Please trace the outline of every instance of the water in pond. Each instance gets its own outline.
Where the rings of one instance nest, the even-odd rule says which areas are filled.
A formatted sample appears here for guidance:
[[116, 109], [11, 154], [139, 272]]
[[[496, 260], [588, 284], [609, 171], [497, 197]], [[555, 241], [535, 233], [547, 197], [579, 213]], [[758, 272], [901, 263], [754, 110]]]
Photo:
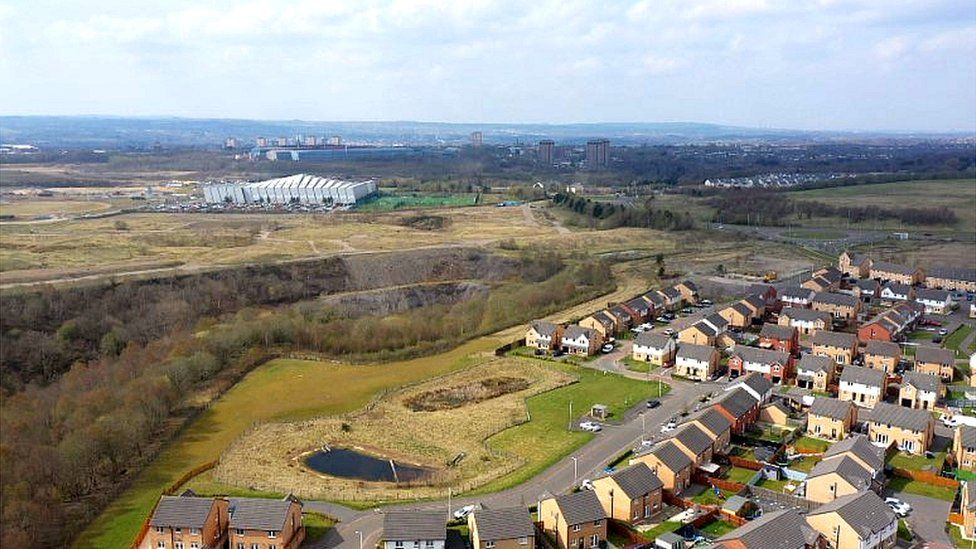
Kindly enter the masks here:
[[[426, 468], [396, 463], [392, 465], [390, 460], [367, 455], [347, 448], [332, 448], [328, 450], [321, 450], [310, 455], [306, 458], [305, 463], [312, 469], [318, 472], [336, 477], [361, 479], [369, 481], [408, 482], [420, 480], [428, 476], [432, 471]], [[394, 475], [394, 466], [396, 471]]]

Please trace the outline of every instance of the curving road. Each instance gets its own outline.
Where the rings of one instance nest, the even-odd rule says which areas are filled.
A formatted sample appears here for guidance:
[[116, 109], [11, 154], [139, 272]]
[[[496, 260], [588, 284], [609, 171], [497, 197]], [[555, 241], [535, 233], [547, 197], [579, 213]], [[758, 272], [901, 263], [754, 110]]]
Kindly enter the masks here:
[[[452, 498], [449, 510], [446, 495], [444, 500], [399, 505], [395, 508], [443, 509], [446, 517], [458, 507], [469, 504], [480, 504], [490, 508], [533, 505], [546, 494], [558, 494], [571, 490], [576, 479], [592, 478], [601, 472], [610, 460], [639, 443], [642, 438], [642, 416], [647, 440], [660, 436], [659, 431], [662, 424], [685, 409], [686, 403], [694, 401], [700, 396], [721, 388], [717, 383], [692, 383], [671, 379], [669, 375], [640, 374], [642, 379], [663, 380], [671, 385], [672, 391], [661, 400], [662, 406], [648, 411], [642, 402], [625, 413], [623, 422], [618, 425], [608, 425], [589, 442], [575, 452], [544, 471], [529, 481], [513, 488], [488, 495]], [[382, 534], [383, 515], [380, 510], [357, 511], [329, 502], [307, 501], [304, 508], [333, 516], [340, 521], [315, 547], [324, 548], [359, 549], [359, 532], [363, 533], [363, 547], [372, 548], [378, 543]], [[577, 475], [574, 476], [574, 456], [576, 460]]]

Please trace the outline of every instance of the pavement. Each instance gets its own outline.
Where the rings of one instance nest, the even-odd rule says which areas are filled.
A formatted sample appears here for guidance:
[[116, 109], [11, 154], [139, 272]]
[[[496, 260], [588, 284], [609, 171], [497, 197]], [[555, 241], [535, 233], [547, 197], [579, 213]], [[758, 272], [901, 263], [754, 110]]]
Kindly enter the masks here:
[[[951, 502], [919, 495], [902, 492], [895, 492], [887, 491], [884, 497], [896, 497], [906, 502], [912, 507], [912, 511], [905, 519], [914, 533], [921, 541], [942, 543], [950, 547], [954, 544], [946, 530], [947, 525], [944, 519], [950, 512]], [[937, 520], [936, 517], [944, 517]]]
[[[446, 518], [455, 510], [464, 505], [479, 504], [487, 508], [533, 505], [548, 495], [568, 492], [579, 480], [596, 477], [619, 454], [636, 446], [644, 438], [649, 439], [659, 433], [661, 425], [684, 409], [686, 403], [706, 394], [720, 389], [721, 385], [710, 383], [689, 383], [658, 374], [651, 377], [666, 380], [672, 387], [671, 392], [663, 397], [658, 408], [647, 410], [643, 401], [627, 411], [621, 424], [605, 424], [604, 429], [572, 455], [563, 459], [527, 482], [506, 490], [483, 496], [451, 498], [449, 504], [446, 495], [442, 500], [410, 503], [386, 508], [443, 509]], [[359, 511], [328, 502], [310, 501], [304, 503], [307, 509], [319, 511], [340, 520], [314, 547], [325, 548], [358, 549], [362, 532], [362, 547], [374, 547], [382, 533], [383, 514], [378, 509]], [[638, 374], [641, 379], [647, 379], [647, 374]]]

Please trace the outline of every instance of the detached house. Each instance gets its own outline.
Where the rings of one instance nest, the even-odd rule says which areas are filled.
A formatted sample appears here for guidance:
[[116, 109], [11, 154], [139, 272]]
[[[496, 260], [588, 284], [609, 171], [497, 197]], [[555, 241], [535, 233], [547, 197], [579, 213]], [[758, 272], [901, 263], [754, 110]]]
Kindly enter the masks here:
[[679, 495], [691, 482], [690, 478], [694, 464], [687, 454], [678, 447], [672, 440], [668, 439], [656, 444], [646, 452], [638, 454], [630, 460], [629, 464], [645, 463], [662, 482], [665, 489]]
[[944, 396], [945, 390], [940, 378], [935, 375], [911, 371], [903, 374], [899, 392], [898, 402], [901, 406], [911, 408], [926, 410], [933, 410], [938, 400]]
[[846, 456], [851, 458], [868, 470], [876, 480], [872, 488], [879, 488], [883, 477], [886, 453], [885, 449], [871, 443], [867, 436], [860, 434], [854, 434], [839, 442], [832, 444], [822, 456], [823, 461], [841, 456]]
[[915, 297], [915, 290], [911, 285], [894, 282], [890, 282], [883, 287], [880, 294], [882, 302], [889, 303], [893, 303], [901, 301], [913, 301]]
[[611, 519], [619, 520], [633, 525], [643, 522], [659, 513], [662, 508], [663, 483], [646, 463], [636, 463], [611, 474], [592, 481], [593, 491], [597, 496], [606, 515]]
[[384, 513], [383, 520], [383, 549], [444, 549], [446, 542], [447, 534], [445, 514], [440, 510], [389, 510]]
[[964, 291], [976, 293], [976, 269], [935, 267], [927, 272], [924, 282], [925, 286], [929, 288], [935, 288], [956, 291]]
[[782, 309], [777, 322], [780, 325], [793, 327], [797, 329], [800, 334], [807, 335], [816, 333], [830, 328], [832, 324], [832, 317], [827, 313], [807, 309], [791, 307]]
[[727, 322], [729, 326], [736, 328], [744, 328], [752, 324], [753, 310], [741, 301], [735, 303], [720, 310], [718, 314]]
[[951, 383], [954, 377], [955, 356], [951, 350], [925, 345], [921, 345], [916, 348], [914, 371], [918, 372], [931, 374], [939, 376], [945, 383]]
[[810, 471], [805, 481], [805, 498], [816, 503], [826, 503], [841, 497], [862, 492], [868, 490], [872, 487], [873, 473], [852, 458], [845, 455], [841, 455], [833, 458], [820, 461]]
[[715, 346], [725, 334], [728, 328], [729, 324], [722, 316], [716, 313], [712, 313], [703, 318], [687, 328], [680, 330], [678, 339], [680, 342], [701, 345]]
[[773, 384], [780, 384], [792, 376], [792, 359], [787, 352], [736, 345], [728, 362], [730, 377], [737, 377], [749, 373], [755, 373], [764, 377]]
[[867, 368], [850, 365], [845, 367], [840, 378], [839, 393], [839, 399], [849, 401], [866, 408], [873, 408], [883, 400], [886, 388], [886, 376], [884, 372]]
[[680, 292], [684, 302], [690, 304], [696, 304], [699, 300], [699, 290], [696, 284], [689, 280], [685, 280], [673, 287]]
[[813, 437], [832, 440], [841, 440], [848, 436], [857, 418], [856, 408], [851, 402], [825, 397], [816, 397], [808, 412], [806, 433]]
[[562, 327], [554, 323], [541, 320], [532, 322], [526, 333], [526, 345], [529, 347], [549, 351], [561, 348], [561, 339]]
[[713, 404], [714, 409], [722, 413], [731, 424], [731, 430], [733, 434], [742, 434], [747, 427], [755, 423], [758, 417], [760, 402], [744, 389], [736, 387], [736, 389], [724, 392]]
[[965, 425], [961, 425], [954, 430], [952, 450], [955, 466], [967, 471], [976, 471], [976, 427]]
[[901, 451], [918, 455], [922, 455], [930, 447], [934, 434], [934, 420], [930, 411], [913, 409], [890, 404], [883, 402], [878, 402], [872, 411], [865, 413], [865, 418], [868, 428], [868, 435], [873, 443], [886, 446], [893, 444]]
[[228, 503], [225, 499], [188, 496], [165, 496], [161, 496], [150, 520], [149, 529], [139, 546], [145, 549], [184, 549], [212, 547], [221, 547], [226, 544], [228, 531]]
[[784, 306], [800, 308], [809, 308], [816, 293], [815, 291], [810, 289], [799, 286], [789, 286], [779, 291], [778, 296]]
[[806, 516], [806, 522], [826, 538], [834, 549], [887, 549], [895, 546], [898, 523], [897, 517], [878, 495], [871, 491], [864, 491], [859, 493], [840, 497], [809, 512]]
[[951, 313], [954, 306], [954, 302], [949, 291], [940, 289], [920, 288], [915, 291], [915, 301], [924, 307], [925, 313], [930, 314], [939, 314], [943, 315]]
[[846, 251], [839, 255], [838, 264], [838, 269], [851, 278], [864, 278], [870, 276], [872, 261], [865, 255]]
[[674, 363], [677, 347], [673, 338], [663, 334], [648, 332], [642, 332], [635, 338], [632, 350], [632, 355], [634, 360], [648, 362], [657, 366], [667, 367]]
[[675, 369], [674, 373], [692, 380], [703, 381], [707, 380], [715, 373], [719, 359], [719, 354], [715, 348], [710, 346], [685, 343], [676, 351]]
[[477, 509], [468, 515], [467, 520], [473, 549], [535, 549], [535, 529], [529, 511], [524, 507], [514, 507], [512, 508]]
[[920, 269], [892, 263], [882, 262], [873, 262], [869, 276], [880, 281], [895, 282], [911, 286], [922, 282], [925, 278], [924, 272]]
[[601, 334], [596, 330], [578, 325], [569, 325], [564, 329], [561, 343], [565, 352], [576, 355], [585, 356], [589, 356], [596, 353], [603, 341]]
[[583, 490], [578, 492], [542, 500], [539, 504], [538, 513], [544, 530], [555, 538], [562, 549], [593, 549], [605, 544], [607, 537], [607, 515], [594, 491]]
[[827, 546], [826, 540], [816, 531], [806, 523], [796, 510], [790, 509], [764, 513], [761, 517], [751, 521], [715, 540], [714, 549], [767, 549], [771, 548], [782, 549], [821, 549]]
[[801, 388], [822, 392], [827, 392], [829, 386], [833, 383], [835, 376], [835, 363], [831, 357], [805, 354], [796, 365], [796, 385]]
[[[230, 546], [238, 549], [259, 547], [271, 549], [297, 549], [305, 539], [305, 529], [302, 523], [302, 504], [294, 498], [287, 498], [279, 500], [256, 498], [230, 498], [229, 503], [229, 532]], [[444, 523], [442, 518], [442, 528]]]
[[857, 337], [853, 334], [821, 330], [814, 334], [812, 341], [812, 354], [831, 357], [837, 364], [852, 364], [857, 354], [858, 342]]
[[784, 352], [790, 355], [794, 355], [799, 351], [798, 334], [797, 329], [789, 326], [781, 326], [776, 324], [764, 323], [759, 336], [759, 347], [767, 349], [771, 349]]
[[869, 340], [863, 348], [862, 355], [864, 366], [888, 373], [893, 373], [901, 358], [902, 353], [900, 345], [886, 341]]
[[855, 297], [850, 295], [830, 292], [819, 292], [815, 296], [811, 303], [812, 309], [830, 314], [833, 318], [842, 319], [848, 321], [855, 320], [860, 312], [861, 302]]
[[691, 415], [686, 421], [687, 424], [695, 425], [708, 435], [712, 440], [712, 445], [713, 455], [716, 453], [724, 453], [730, 443], [731, 430], [732, 424], [722, 413], [712, 407], [709, 407]]

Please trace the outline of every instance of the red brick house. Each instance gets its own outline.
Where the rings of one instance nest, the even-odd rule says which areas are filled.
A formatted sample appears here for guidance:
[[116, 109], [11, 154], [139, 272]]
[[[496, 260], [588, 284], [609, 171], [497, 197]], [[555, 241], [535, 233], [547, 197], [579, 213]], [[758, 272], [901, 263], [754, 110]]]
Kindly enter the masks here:
[[789, 326], [783, 326], [776, 324], [765, 323], [760, 331], [759, 346], [763, 348], [776, 350], [784, 352], [794, 357], [799, 350], [798, 333], [796, 328]]
[[728, 368], [731, 377], [737, 377], [752, 373], [757, 373], [774, 384], [780, 384], [793, 377], [792, 369], [793, 363], [792, 357], [784, 351], [763, 349], [737, 345], [728, 361]]
[[755, 423], [759, 416], [760, 402], [742, 388], [725, 391], [724, 395], [720, 395], [712, 407], [719, 412], [732, 424], [731, 429], [732, 433], [737, 434], [743, 433], [747, 427]]

